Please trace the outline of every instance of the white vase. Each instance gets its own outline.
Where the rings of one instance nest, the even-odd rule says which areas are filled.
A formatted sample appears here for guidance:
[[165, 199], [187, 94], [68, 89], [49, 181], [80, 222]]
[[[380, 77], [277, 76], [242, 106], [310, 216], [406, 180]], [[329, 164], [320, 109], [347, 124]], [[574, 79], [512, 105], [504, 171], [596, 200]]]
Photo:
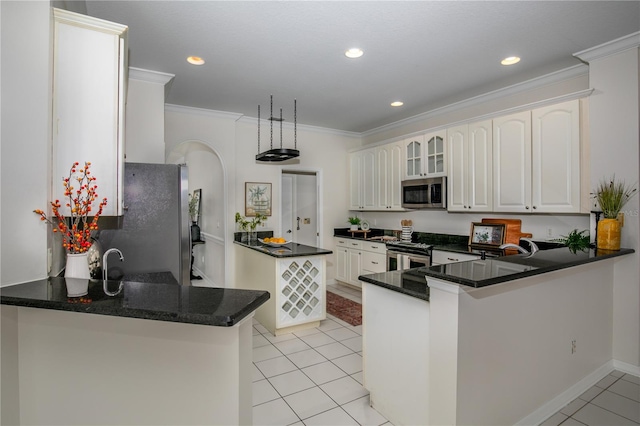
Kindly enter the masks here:
[[357, 231], [359, 229], [359, 225], [355, 224], [353, 224], [350, 226], [350, 230], [353, 231]]
[[89, 279], [90, 277], [88, 258], [88, 253], [86, 252], [84, 253], [77, 253], [73, 254], [71, 253], [67, 254], [67, 258], [64, 277], [66, 278], [78, 278]]

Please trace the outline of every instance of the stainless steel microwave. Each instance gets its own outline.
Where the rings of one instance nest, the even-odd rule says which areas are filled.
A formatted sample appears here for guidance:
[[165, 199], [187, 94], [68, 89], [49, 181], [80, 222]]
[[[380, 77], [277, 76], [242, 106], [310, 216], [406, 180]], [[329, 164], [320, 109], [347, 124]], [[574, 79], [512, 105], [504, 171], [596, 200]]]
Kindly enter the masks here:
[[402, 193], [402, 207], [408, 209], [446, 209], [447, 198], [446, 191], [446, 177], [438, 177], [434, 178], [429, 178], [409, 180], [402, 181], [401, 187]]

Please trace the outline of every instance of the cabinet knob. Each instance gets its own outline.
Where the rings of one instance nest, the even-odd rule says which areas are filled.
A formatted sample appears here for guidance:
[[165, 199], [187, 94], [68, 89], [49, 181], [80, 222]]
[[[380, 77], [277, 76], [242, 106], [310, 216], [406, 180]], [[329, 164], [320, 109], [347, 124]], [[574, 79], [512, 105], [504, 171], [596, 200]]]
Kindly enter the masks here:
[[458, 259], [448, 257], [447, 259], [450, 261], [458, 262], [460, 260]]
[[529, 208], [529, 206], [527, 206], [524, 208], [528, 210]]
[[372, 265], [373, 264], [377, 265], [378, 263], [379, 262], [372, 261]]
[[535, 206], [533, 206], [533, 209], [537, 209], [537, 207]]

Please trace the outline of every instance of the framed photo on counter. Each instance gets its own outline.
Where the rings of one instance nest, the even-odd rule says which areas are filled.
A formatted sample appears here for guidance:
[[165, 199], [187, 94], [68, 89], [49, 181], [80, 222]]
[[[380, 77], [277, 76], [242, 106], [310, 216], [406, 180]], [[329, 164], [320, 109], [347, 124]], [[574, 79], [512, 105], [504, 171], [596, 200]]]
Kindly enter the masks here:
[[505, 224], [499, 224], [477, 223], [472, 223], [469, 240], [469, 246], [480, 246], [497, 248], [504, 243], [505, 233]]

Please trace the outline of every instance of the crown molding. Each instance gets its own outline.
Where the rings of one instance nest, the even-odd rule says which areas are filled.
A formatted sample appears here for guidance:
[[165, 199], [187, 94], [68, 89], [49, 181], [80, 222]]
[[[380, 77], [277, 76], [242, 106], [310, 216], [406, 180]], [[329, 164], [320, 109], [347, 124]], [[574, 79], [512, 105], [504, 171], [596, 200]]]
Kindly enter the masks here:
[[494, 100], [507, 97], [568, 79], [584, 75], [588, 75], [588, 66], [583, 64], [579, 64], [574, 66], [502, 88], [458, 102], [448, 105], [411, 117], [369, 130], [360, 134], [364, 137], [374, 135], [381, 132], [387, 131], [416, 122], [435, 117]]
[[[358, 132], [352, 132], [316, 126], [300, 124], [297, 124], [297, 129], [314, 133], [320, 133], [360, 139], [362, 134]], [[242, 116], [239, 121], [255, 124], [257, 126], [258, 119], [254, 117]], [[282, 122], [283, 129], [292, 130], [294, 129], [294, 124], [290, 122]], [[270, 126], [271, 121], [267, 119], [261, 119], [261, 126]], [[277, 127], [281, 126], [277, 123]]]
[[640, 45], [640, 32], [636, 32], [602, 44], [573, 54], [577, 58], [587, 63], [598, 59], [616, 54], [629, 49], [638, 48]]
[[165, 112], [170, 112], [186, 114], [191, 115], [196, 115], [217, 118], [226, 119], [230, 119], [236, 121], [242, 117], [243, 115], [239, 113], [236, 113], [221, 111], [193, 107], [177, 105], [173, 104], [165, 104]]
[[139, 80], [141, 81], [165, 85], [171, 82], [176, 76], [173, 74], [150, 70], [143, 69], [134, 67], [129, 67], [129, 79]]
[[93, 17], [87, 15], [53, 7], [53, 15], [56, 21], [79, 27], [87, 28], [105, 33], [121, 36], [127, 33], [128, 29], [127, 25], [120, 24]]

